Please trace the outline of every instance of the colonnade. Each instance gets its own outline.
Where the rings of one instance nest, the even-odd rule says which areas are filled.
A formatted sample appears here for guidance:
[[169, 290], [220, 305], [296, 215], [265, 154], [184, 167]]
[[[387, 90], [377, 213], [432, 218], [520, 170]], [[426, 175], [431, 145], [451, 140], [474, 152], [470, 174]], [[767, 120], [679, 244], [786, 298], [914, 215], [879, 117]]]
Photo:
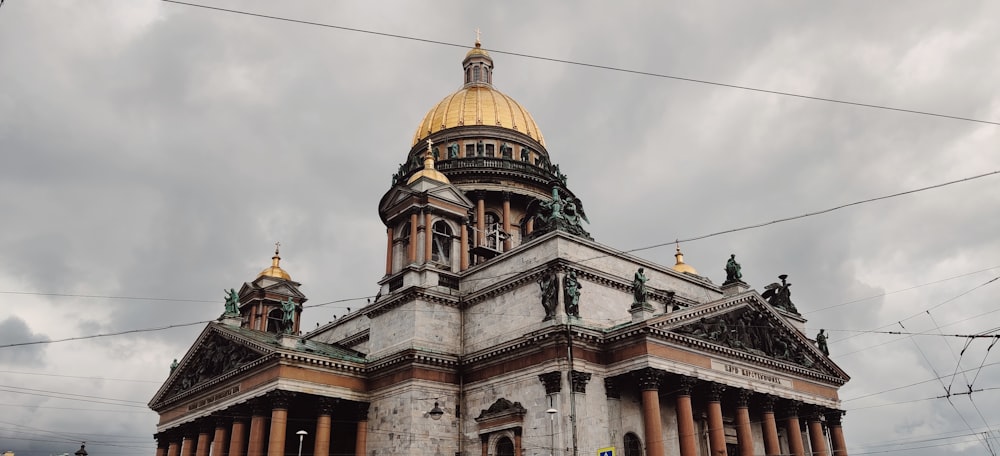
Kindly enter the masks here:
[[[736, 388], [725, 394], [727, 387], [718, 383], [706, 382], [683, 376], [669, 376], [664, 372], [650, 367], [634, 373], [640, 392], [647, 456], [663, 456], [665, 452], [660, 402], [663, 397], [675, 402], [678, 442], [680, 456], [698, 456], [698, 438], [692, 395], [697, 389], [700, 408], [704, 411], [708, 439], [709, 455], [727, 455], [727, 446], [723, 413], [723, 400], [734, 402], [726, 405], [735, 408], [735, 426], [738, 452], [727, 456], [754, 456], [754, 447], [750, 408], [752, 404], [759, 416], [763, 439], [764, 454], [769, 456], [788, 454], [795, 456], [806, 456], [801, 427], [804, 419], [807, 428], [812, 456], [848, 456], [841, 424], [842, 411], [807, 405], [798, 402]], [[787, 453], [781, 450], [779, 437], [779, 425], [786, 430]], [[831, 442], [827, 445], [824, 427], [828, 429]]]
[[288, 432], [289, 412], [293, 405], [303, 410], [295, 410], [297, 416], [307, 415], [314, 421], [307, 425], [295, 425], [295, 428], [307, 429], [313, 445], [311, 453], [316, 456], [329, 456], [335, 414], [339, 425], [343, 425], [343, 415], [348, 415], [349, 420], [356, 420], [354, 450], [356, 456], [364, 456], [366, 452], [368, 403], [350, 402], [332, 398], [307, 396], [283, 391], [275, 391], [265, 397], [254, 399], [242, 404], [218, 411], [207, 417], [156, 434], [157, 445], [156, 456], [209, 456], [210, 450], [212, 456], [285, 456], [287, 445], [297, 446], [299, 442], [285, 442]]

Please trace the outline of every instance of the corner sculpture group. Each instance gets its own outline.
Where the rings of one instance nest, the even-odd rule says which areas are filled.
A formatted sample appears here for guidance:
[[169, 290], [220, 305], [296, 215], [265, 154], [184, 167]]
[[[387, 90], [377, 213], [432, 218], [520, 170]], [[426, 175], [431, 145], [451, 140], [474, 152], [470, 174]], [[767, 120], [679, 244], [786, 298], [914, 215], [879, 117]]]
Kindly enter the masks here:
[[[680, 328], [676, 331], [735, 348], [792, 362], [808, 367], [815, 365], [815, 359], [800, 348], [800, 343], [777, 329], [771, 317], [760, 311], [751, 309], [742, 309], [735, 312], [701, 319], [697, 322]], [[781, 282], [767, 285], [762, 296], [772, 307], [793, 314], [799, 314], [791, 299], [791, 283], [787, 282], [787, 275], [783, 274], [779, 276]], [[558, 301], [559, 278], [554, 272], [547, 272], [538, 281], [541, 291], [541, 302], [545, 312], [544, 322], [555, 318]], [[563, 290], [567, 316], [580, 318], [580, 294], [582, 287], [575, 271], [570, 270], [563, 279]], [[648, 300], [649, 292], [647, 284], [649, 279], [641, 267], [635, 272], [631, 286], [633, 298], [632, 309], [650, 307]], [[726, 279], [724, 285], [736, 283], [743, 284], [741, 266], [732, 254], [725, 265]], [[816, 347], [825, 355], [829, 356], [828, 341], [825, 330], [821, 329], [815, 340]], [[667, 292], [668, 297], [674, 292]]]

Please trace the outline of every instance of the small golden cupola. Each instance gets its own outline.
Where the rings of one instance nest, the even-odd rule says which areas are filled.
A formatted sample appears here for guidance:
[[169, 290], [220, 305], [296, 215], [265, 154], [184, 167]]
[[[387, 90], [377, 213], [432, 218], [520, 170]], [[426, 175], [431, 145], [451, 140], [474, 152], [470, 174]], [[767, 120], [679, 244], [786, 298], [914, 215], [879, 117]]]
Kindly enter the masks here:
[[683, 273], [689, 273], [694, 275], [698, 274], [695, 268], [685, 263], [683, 258], [683, 254], [680, 249], [678, 244], [676, 248], [675, 259], [676, 257], [676, 263], [673, 267], [673, 270]]
[[272, 265], [269, 267], [264, 269], [258, 274], [258, 278], [263, 277], [269, 277], [278, 278], [286, 280], [291, 280], [290, 275], [283, 269], [279, 265], [281, 258], [279, 254], [279, 250], [280, 244], [276, 244], [275, 252], [272, 258]]
[[433, 142], [428, 137], [427, 142], [427, 150], [425, 154], [423, 169], [415, 173], [408, 179], [407, 184], [408, 185], [413, 183], [422, 177], [428, 179], [446, 184], [450, 184], [450, 182], [446, 176], [435, 168], [435, 163], [433, 155]]

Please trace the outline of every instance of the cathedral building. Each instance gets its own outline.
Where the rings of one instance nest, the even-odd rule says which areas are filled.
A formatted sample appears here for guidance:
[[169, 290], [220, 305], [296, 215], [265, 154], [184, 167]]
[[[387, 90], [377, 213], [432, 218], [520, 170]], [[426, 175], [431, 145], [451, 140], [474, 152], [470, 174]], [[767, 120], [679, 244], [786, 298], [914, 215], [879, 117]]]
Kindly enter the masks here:
[[418, 125], [410, 147], [377, 209], [386, 229], [385, 268], [378, 295], [369, 304], [308, 333], [299, 328], [305, 296], [275, 254], [269, 267], [228, 295], [223, 315], [205, 328], [148, 405], [159, 414], [156, 456], [405, 455], [554, 455], [699, 456], [804, 455], [847, 456], [838, 390], [850, 377], [828, 358], [823, 334], [812, 340], [804, 332], [804, 321], [791, 300], [786, 276], [760, 293], [743, 282], [735, 255], [726, 263], [727, 279], [719, 286], [686, 264], [678, 247], [675, 265], [661, 265], [617, 251], [592, 239], [582, 201], [569, 188], [534, 119], [517, 101], [494, 88], [494, 61], [477, 41], [462, 62], [462, 87], [432, 107]]

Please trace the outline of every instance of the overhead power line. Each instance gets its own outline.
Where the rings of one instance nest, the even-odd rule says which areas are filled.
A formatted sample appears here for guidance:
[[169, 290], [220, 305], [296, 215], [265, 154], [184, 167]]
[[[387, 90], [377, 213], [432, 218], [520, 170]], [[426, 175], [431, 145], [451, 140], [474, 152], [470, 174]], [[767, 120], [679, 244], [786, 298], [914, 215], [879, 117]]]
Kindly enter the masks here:
[[213, 320], [204, 320], [195, 322], [171, 325], [153, 328], [137, 329], [83, 336], [72, 337], [60, 339], [24, 342], [7, 344], [0, 345], [0, 349], [21, 346], [47, 344], [70, 341], [89, 339], [135, 333], [158, 331], [176, 328], [196, 325], [208, 323]]
[[[632, 74], [680, 81], [789, 97], [854, 106], [966, 121], [1000, 126], [1000, 122], [931, 112], [927, 111], [894, 107], [883, 105], [808, 95], [803, 94], [693, 78], [617, 67], [611, 66], [536, 55], [490, 48], [482, 48], [489, 52], [531, 59]], [[327, 28], [391, 38], [466, 49], [469, 45], [370, 30], [264, 14], [173, 0], [160, 0], [164, 2], [193, 7], [248, 16]]]

